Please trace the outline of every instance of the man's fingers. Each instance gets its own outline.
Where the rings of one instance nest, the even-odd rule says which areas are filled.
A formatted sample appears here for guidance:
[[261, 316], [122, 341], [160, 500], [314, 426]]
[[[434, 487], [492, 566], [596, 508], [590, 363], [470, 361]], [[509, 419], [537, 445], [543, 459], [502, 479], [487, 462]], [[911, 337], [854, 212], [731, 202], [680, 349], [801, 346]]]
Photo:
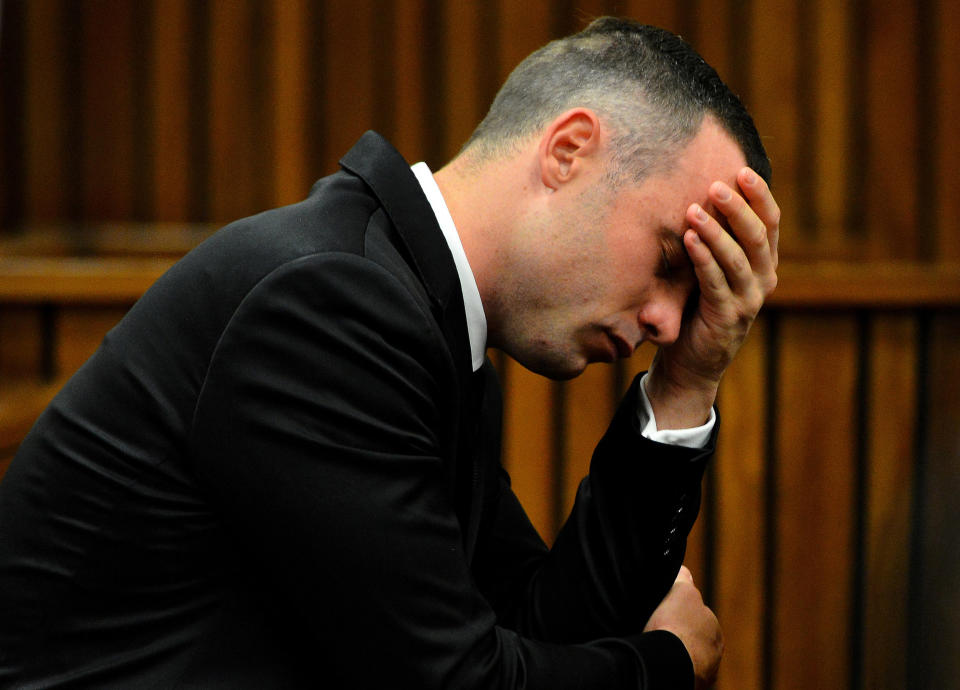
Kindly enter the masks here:
[[778, 261], [779, 226], [781, 217], [781, 212], [766, 182], [747, 166], [740, 171], [737, 178], [738, 184], [746, 199], [767, 230], [767, 238], [774, 263], [774, 268], [776, 268]]
[[693, 579], [691, 571], [685, 566], [681, 565], [677, 576], [676, 581], [684, 581], [693, 584]]
[[[747, 280], [753, 275], [764, 276], [774, 273], [776, 268], [774, 256], [769, 240], [768, 226], [744, 197], [724, 183], [717, 181], [712, 184], [709, 190], [710, 199], [729, 224], [729, 231], [740, 251], [728, 246], [723, 247], [727, 255], [718, 254], [717, 258], [725, 270], [730, 269], [737, 273], [731, 277], [731, 284]], [[741, 269], [739, 254], [743, 252], [749, 264], [749, 270], [745, 273]]]
[[694, 229], [690, 229], [684, 236], [685, 247], [696, 274], [701, 296], [713, 302], [720, 302], [727, 299], [730, 289], [725, 272], [719, 265], [711, 247], [707, 246], [700, 233]]

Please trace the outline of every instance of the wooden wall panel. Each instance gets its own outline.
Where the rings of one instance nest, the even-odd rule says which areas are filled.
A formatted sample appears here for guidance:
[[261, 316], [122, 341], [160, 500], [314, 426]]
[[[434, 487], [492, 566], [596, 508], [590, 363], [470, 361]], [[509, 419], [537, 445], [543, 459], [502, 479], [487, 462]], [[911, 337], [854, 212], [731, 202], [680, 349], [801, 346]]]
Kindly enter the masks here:
[[500, 50], [497, 57], [498, 77], [498, 88], [517, 64], [530, 53], [550, 40], [551, 15], [549, 4], [546, 0], [529, 0], [525, 2], [516, 2], [512, 0], [497, 0], [497, 34], [496, 44]]
[[325, 172], [337, 170], [337, 161], [370, 126], [374, 118], [374, 79], [372, 60], [374, 46], [372, 33], [375, 4], [372, 0], [361, 0], [354, 3], [329, 2], [324, 4], [320, 34], [316, 40], [322, 41], [324, 64], [314, 67], [324, 70], [323, 92], [319, 94], [324, 132], [325, 159], [323, 163]]
[[148, 76], [149, 82], [148, 99], [150, 106], [149, 121], [144, 128], [150, 136], [148, 157], [149, 161], [150, 217], [158, 221], [186, 221], [190, 214], [190, 188], [198, 171], [192, 169], [189, 132], [191, 107], [196, 107], [195, 99], [190, 98], [189, 75], [198, 66], [190, 64], [192, 18], [189, 0], [154, 0], [149, 20], [153, 29], [150, 33]]
[[0, 308], [0, 383], [16, 379], [41, 380], [45, 379], [44, 362], [44, 337], [43, 316], [40, 308], [35, 305], [21, 305], [3, 304]]
[[[444, 83], [446, 88], [442, 114], [446, 121], [444, 129], [444, 152], [449, 156], [454, 155], [466, 141], [475, 127], [485, 114], [493, 95], [485, 92], [497, 88], [492, 77], [495, 59], [491, 54], [496, 52], [495, 37], [483, 33], [483, 12], [489, 13], [493, 3], [450, 3], [445, 6], [443, 31]], [[433, 123], [428, 123], [432, 137]], [[428, 85], [427, 89], [433, 89], [436, 85]]]
[[[960, 167], [956, 164], [960, 157], [960, 43], [956, 39], [960, 34], [960, 4], [952, 0], [940, 0], [932, 4], [935, 10], [932, 22], [935, 29], [934, 39], [937, 50], [933, 57], [936, 63], [925, 66], [937, 76], [934, 84], [937, 134], [935, 140], [936, 157], [930, 180], [926, 176], [926, 171], [921, 171], [925, 176], [921, 183], [936, 185], [936, 198], [935, 227], [937, 231], [936, 256], [943, 260], [960, 261]], [[932, 209], [921, 209], [925, 218]], [[930, 228], [920, 227], [919, 232], [930, 232]]]
[[722, 670], [717, 686], [718, 690], [763, 690], [761, 665], [765, 628], [766, 534], [768, 529], [765, 487], [773, 459], [767, 457], [767, 432], [772, 410], [767, 409], [766, 382], [768, 353], [766, 320], [755, 323], [751, 334], [724, 378], [718, 404], [722, 427], [722, 435], [714, 463], [716, 539], [715, 586], [716, 612], [723, 625], [725, 640], [725, 653]]
[[815, 31], [810, 40], [814, 43], [813, 66], [815, 77], [812, 92], [817, 104], [809, 110], [815, 114], [817, 139], [807, 142], [814, 158], [809, 167], [813, 185], [810, 212], [806, 218], [814, 227], [804, 228], [815, 246], [804, 251], [822, 256], [841, 256], [851, 252], [847, 228], [856, 217], [851, 203], [853, 154], [853, 144], [850, 135], [854, 114], [850, 95], [853, 91], [853, 54], [849, 37], [855, 31], [852, 4], [830, 0], [819, 0], [815, 5]]
[[312, 34], [307, 0], [271, 0], [268, 11], [274, 16], [269, 39], [269, 53], [272, 57], [269, 82], [270, 94], [270, 131], [274, 144], [274, 156], [271, 176], [273, 186], [270, 204], [277, 206], [290, 204], [305, 197], [312, 183], [307, 172], [307, 152], [304, 142], [309, 140], [307, 130], [311, 125], [308, 119], [308, 81], [303, 78], [308, 68], [309, 44]]
[[270, 138], [264, 135], [269, 129], [267, 94], [264, 73], [267, 68], [262, 50], [269, 35], [271, 16], [265, 12], [261, 0], [223, 0], [208, 5], [210, 38], [209, 109], [208, 215], [210, 220], [223, 223], [266, 209], [271, 199], [267, 171], [271, 170]]
[[[858, 78], [865, 79], [867, 90], [864, 134], [867, 142], [867, 156], [864, 169], [862, 211], [866, 229], [859, 235], [871, 239], [861, 245], [864, 255], [870, 258], [896, 257], [904, 259], [919, 259], [917, 195], [918, 166], [917, 151], [919, 138], [917, 104], [919, 76], [917, 62], [918, 28], [918, 5], [913, 3], [865, 0], [867, 26], [863, 36], [867, 42], [864, 71]], [[904, 227], [917, 230], [904, 232]]]
[[915, 414], [918, 397], [918, 383], [916, 378], [917, 346], [917, 320], [909, 315], [892, 314], [876, 316], [872, 324], [867, 419], [866, 429], [868, 436], [864, 562], [860, 581], [864, 585], [862, 638], [863, 688], [873, 690], [895, 690], [907, 687], [906, 654], [890, 654], [893, 649], [906, 650], [909, 631], [908, 612], [912, 479], [916, 470], [914, 454], [916, 443]]
[[781, 256], [803, 253], [796, 249], [803, 237], [799, 221], [801, 200], [798, 196], [798, 177], [800, 170], [798, 139], [806, 135], [808, 124], [799, 120], [798, 97], [800, 82], [798, 59], [798, 5], [792, 0], [770, 0], [761, 4], [751, 4], [750, 35], [743, 39], [749, 41], [749, 91], [755, 122], [760, 132], [777, 133], [764, 139], [767, 154], [775, 164], [775, 176], [778, 202], [782, 212], [782, 227], [794, 230], [782, 233], [780, 241]]
[[[384, 34], [393, 37], [381, 50], [393, 63], [387, 65], [382, 80], [390, 85], [380, 97], [380, 102], [393, 101], [390, 127], [383, 132], [405, 158], [412, 163], [423, 160], [439, 146], [427, 144], [433, 132], [441, 132], [447, 128], [445, 114], [434, 112], [431, 103], [442, 101], [441, 92], [447, 90], [447, 77], [439, 76], [437, 84], [427, 81], [428, 67], [432, 70], [440, 62], [438, 71], [442, 76], [442, 66], [446, 59], [444, 51], [444, 37], [433, 35], [441, 32], [432, 31], [427, 37], [424, 24], [433, 27], [427, 20], [433, 7], [429, 9], [425, 0], [407, 0], [398, 4], [392, 24], [384, 27]], [[429, 161], [436, 168], [439, 161]], [[407, 37], [418, 40], [403, 40]], [[444, 161], [448, 158], [444, 151]]]
[[770, 685], [783, 689], [840, 688], [848, 684], [852, 570], [855, 429], [856, 325], [853, 318], [842, 315], [798, 315], [782, 319], [778, 372], [777, 406], [773, 411], [777, 434], [778, 457], [774, 458], [776, 477], [776, 545], [773, 652]]
[[108, 331], [119, 322], [128, 309], [127, 305], [110, 307], [78, 305], [58, 309], [55, 328], [54, 369], [56, 376], [69, 376], [78, 369], [97, 349]]
[[960, 571], [960, 509], [957, 504], [960, 490], [960, 397], [957, 393], [957, 383], [960, 379], [960, 311], [935, 316], [931, 319], [929, 335], [929, 367], [926, 379], [927, 393], [926, 408], [928, 415], [923, 424], [924, 438], [919, 500], [914, 518], [917, 529], [917, 560], [913, 574], [911, 641], [914, 651], [910, 658], [909, 687], [954, 688], [960, 676], [960, 590], [957, 586], [957, 575]]
[[[622, 11], [622, 15], [650, 25], [658, 26], [677, 33], [683, 34], [685, 28], [679, 18], [680, 10], [679, 3], [671, 3], [654, 0], [628, 0], [617, 4], [613, 9], [605, 8], [606, 13], [617, 15]], [[689, 40], [690, 36], [684, 36]]]
[[126, 0], [93, 0], [76, 5], [81, 14], [81, 25], [74, 30], [82, 31], [82, 79], [79, 141], [70, 143], [81, 150], [82, 213], [84, 217], [111, 220], [125, 220], [134, 217], [135, 184], [143, 182], [136, 179], [137, 168], [134, 153], [134, 98], [136, 87], [134, 65], [139, 62], [143, 53], [143, 47], [134, 45], [134, 5]]
[[742, 99], [747, 97], [743, 90], [743, 75], [737, 74], [734, 52], [738, 46], [743, 44], [743, 26], [734, 26], [734, 14], [730, 7], [731, 0], [697, 0], [691, 4], [696, 8], [684, 22], [690, 25], [690, 35], [685, 36], [705, 59]]
[[588, 474], [590, 461], [594, 448], [608, 427], [615, 408], [615, 369], [612, 365], [595, 364], [588, 366], [584, 374], [563, 384], [565, 389], [562, 431], [564, 439], [561, 465], [563, 490], [560, 511], [562, 515], [567, 515], [572, 507], [580, 481]]
[[503, 449], [505, 467], [510, 474], [514, 491], [518, 495], [532, 522], [544, 539], [551, 543], [559, 526], [556, 521], [554, 502], [555, 435], [552, 423], [555, 407], [552, 382], [523, 368], [512, 359], [504, 358], [500, 370], [504, 391]]
[[26, 5], [24, 33], [24, 128], [25, 210], [26, 217], [38, 220], [63, 220], [66, 216], [66, 187], [78, 184], [68, 176], [70, 169], [64, 163], [68, 144], [66, 122], [71, 112], [65, 93], [67, 75], [64, 66], [68, 58], [66, 49], [64, 24], [66, 16], [61, 3], [56, 0], [37, 0]]

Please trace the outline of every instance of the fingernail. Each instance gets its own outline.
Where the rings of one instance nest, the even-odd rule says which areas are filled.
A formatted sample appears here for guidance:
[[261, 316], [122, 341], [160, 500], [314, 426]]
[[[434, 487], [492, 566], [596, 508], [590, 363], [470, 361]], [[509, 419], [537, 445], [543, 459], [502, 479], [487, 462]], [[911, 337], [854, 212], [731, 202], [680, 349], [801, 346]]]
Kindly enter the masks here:
[[707, 215], [703, 208], [698, 205], [696, 206], [695, 215], [696, 219], [701, 222], [705, 222], [707, 219]]
[[757, 182], [757, 177], [755, 173], [750, 169], [746, 169], [743, 175], [743, 182], [747, 185], [752, 186]]
[[719, 201], [727, 201], [731, 198], [731, 194], [730, 190], [726, 185], [718, 184], [716, 188], [716, 196]]

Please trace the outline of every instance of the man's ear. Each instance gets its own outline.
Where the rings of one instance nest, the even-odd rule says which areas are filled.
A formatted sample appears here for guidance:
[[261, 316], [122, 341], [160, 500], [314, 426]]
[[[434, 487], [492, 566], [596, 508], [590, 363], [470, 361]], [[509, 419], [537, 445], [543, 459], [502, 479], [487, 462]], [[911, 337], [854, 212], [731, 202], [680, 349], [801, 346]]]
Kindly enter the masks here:
[[551, 190], [555, 190], [578, 175], [588, 160], [596, 156], [600, 148], [600, 122], [595, 112], [586, 108], [579, 107], [564, 112], [552, 121], [543, 132], [538, 151], [538, 160], [542, 183]]

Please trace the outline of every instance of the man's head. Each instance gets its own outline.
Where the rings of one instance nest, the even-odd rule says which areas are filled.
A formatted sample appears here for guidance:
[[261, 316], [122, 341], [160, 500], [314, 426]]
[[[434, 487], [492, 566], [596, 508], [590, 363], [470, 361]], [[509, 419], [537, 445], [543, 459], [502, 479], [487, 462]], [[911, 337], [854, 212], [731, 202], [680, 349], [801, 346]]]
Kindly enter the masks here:
[[636, 182], [669, 165], [673, 156], [696, 135], [705, 116], [712, 115], [741, 147], [749, 166], [769, 182], [770, 164], [750, 115], [713, 69], [685, 41], [666, 30], [606, 16], [596, 20], [581, 32], [552, 42], [531, 54], [514, 69], [464, 148], [481, 160], [507, 155], [539, 132], [558, 115], [574, 106], [593, 109], [613, 132], [611, 178], [616, 182]]
[[770, 167], [754, 125], [742, 105], [704, 61], [680, 39], [659, 29], [613, 19], [599, 19], [578, 35], [553, 42], [530, 56], [516, 68], [460, 156], [436, 174], [477, 280], [488, 321], [489, 344], [507, 352], [526, 367], [556, 379], [578, 375], [588, 363], [627, 355], [643, 340], [667, 346], [678, 336], [683, 311], [697, 284], [684, 244], [685, 216], [692, 203], [714, 213], [707, 191], [716, 179], [736, 190], [738, 172], [747, 164], [768, 179]]

